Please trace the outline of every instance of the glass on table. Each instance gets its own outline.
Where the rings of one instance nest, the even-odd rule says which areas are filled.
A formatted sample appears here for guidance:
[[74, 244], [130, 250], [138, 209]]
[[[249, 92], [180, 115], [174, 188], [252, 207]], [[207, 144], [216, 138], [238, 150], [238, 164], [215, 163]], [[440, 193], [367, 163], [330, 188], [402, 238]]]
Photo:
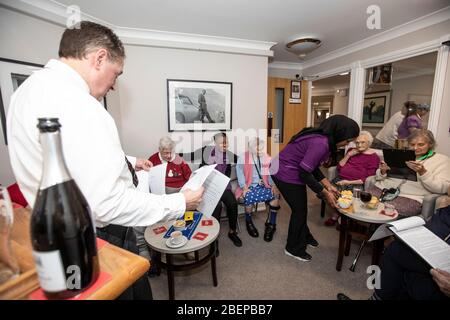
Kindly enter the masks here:
[[0, 186], [0, 284], [4, 283], [18, 275], [20, 271], [16, 260], [12, 252], [11, 247], [11, 241], [10, 236], [13, 223], [13, 212], [12, 205], [7, 188]]
[[353, 188], [353, 198], [358, 199], [360, 198], [360, 194], [362, 190], [361, 188], [354, 187], [356, 188]]

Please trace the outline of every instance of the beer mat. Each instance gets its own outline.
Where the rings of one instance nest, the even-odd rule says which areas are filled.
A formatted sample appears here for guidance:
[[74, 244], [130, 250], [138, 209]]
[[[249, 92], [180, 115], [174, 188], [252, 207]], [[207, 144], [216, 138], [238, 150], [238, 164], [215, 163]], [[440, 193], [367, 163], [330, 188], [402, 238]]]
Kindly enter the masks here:
[[108, 242], [102, 239], [97, 237], [96, 241], [97, 245], [97, 250], [99, 250], [107, 244], [108, 244]]
[[[63, 300], [84, 300], [87, 298], [99, 289], [109, 281], [111, 280], [112, 276], [108, 273], [104, 272], [100, 272], [98, 279], [88, 288], [84, 291], [77, 295], [71, 298], [65, 299]], [[42, 289], [40, 288], [30, 294], [29, 298], [32, 300], [50, 300], [45, 295]]]
[[[202, 215], [203, 214], [199, 212], [195, 212], [193, 222], [186, 226], [185, 230], [182, 230], [182, 234], [189, 240], [190, 240], [193, 234], [201, 219]], [[163, 237], [165, 238], [169, 238], [171, 234], [174, 230], [174, 228], [172, 225]]]
[[206, 220], [202, 220], [202, 224], [200, 225], [205, 226], [211, 226], [213, 225], [213, 221], [210, 219]]
[[193, 238], [199, 240], [203, 241], [204, 240], [208, 237], [208, 234], [200, 232], [197, 232], [194, 236]]
[[168, 230], [167, 229], [165, 226], [162, 226], [152, 229], [153, 231], [156, 235], [164, 232]]

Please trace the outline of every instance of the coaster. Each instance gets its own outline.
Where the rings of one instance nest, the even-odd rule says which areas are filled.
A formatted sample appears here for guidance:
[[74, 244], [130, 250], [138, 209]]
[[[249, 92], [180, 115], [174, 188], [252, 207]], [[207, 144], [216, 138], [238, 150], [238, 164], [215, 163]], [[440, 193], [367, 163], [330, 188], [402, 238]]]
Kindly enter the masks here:
[[197, 232], [193, 237], [193, 238], [201, 241], [205, 240], [208, 236], [208, 234], [200, 232]]

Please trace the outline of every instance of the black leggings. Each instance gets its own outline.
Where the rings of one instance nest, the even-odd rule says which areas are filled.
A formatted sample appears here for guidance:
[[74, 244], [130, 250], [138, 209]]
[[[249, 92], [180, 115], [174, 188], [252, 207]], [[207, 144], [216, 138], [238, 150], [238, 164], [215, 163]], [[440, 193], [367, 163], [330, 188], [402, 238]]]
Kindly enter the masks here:
[[238, 204], [236, 199], [232, 191], [228, 189], [226, 189], [223, 194], [220, 200], [213, 213], [213, 215], [220, 223], [220, 217], [222, 209], [222, 202], [225, 203], [228, 220], [230, 230], [236, 231], [237, 224], [238, 208]]
[[286, 247], [287, 251], [294, 255], [300, 255], [304, 253], [309, 240], [313, 239], [307, 224], [307, 195], [306, 186], [288, 183], [282, 181], [273, 176], [271, 177], [279, 190], [290, 207], [292, 211], [289, 225], [288, 236]]

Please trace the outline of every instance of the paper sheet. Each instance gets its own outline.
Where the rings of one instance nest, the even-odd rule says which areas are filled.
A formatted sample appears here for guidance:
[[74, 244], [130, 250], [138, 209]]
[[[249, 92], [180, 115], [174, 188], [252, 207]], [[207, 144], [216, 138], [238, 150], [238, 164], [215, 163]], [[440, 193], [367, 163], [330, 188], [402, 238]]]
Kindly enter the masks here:
[[205, 191], [203, 195], [203, 199], [198, 208], [198, 210], [204, 214], [205, 216], [210, 217], [214, 211], [218, 203], [230, 180], [231, 179], [226, 176], [217, 170], [213, 170], [207, 178], [203, 184]]
[[182, 188], [180, 191], [183, 191], [187, 189], [194, 191], [198, 190], [204, 183], [216, 166], [215, 164], [213, 165], [204, 166], [196, 170], [191, 174], [190, 178]]
[[148, 172], [144, 170], [139, 170], [141, 171], [136, 171], [136, 176], [138, 177], [138, 181], [139, 181], [138, 185], [136, 188], [137, 190], [148, 193], [149, 191], [149, 172]]
[[165, 180], [167, 167], [167, 163], [164, 163], [159, 165], [152, 167], [148, 173], [148, 182], [151, 194], [161, 195], [165, 194]]
[[377, 240], [394, 234], [427, 262], [431, 267], [441, 269], [450, 272], [450, 246], [445, 242], [424, 226], [425, 222], [421, 217], [414, 216], [386, 224], [381, 225], [373, 234], [369, 241]]

